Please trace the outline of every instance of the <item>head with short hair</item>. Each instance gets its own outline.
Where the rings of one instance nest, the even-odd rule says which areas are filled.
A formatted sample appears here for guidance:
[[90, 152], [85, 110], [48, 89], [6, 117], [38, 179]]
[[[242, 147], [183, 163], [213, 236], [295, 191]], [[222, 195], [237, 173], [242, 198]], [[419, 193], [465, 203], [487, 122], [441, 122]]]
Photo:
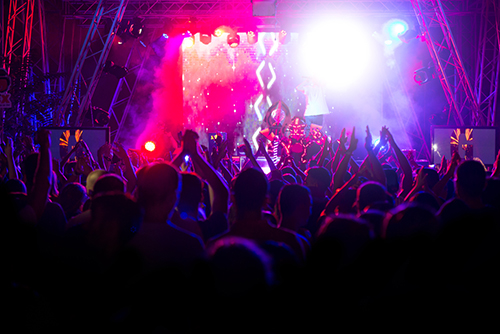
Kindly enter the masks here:
[[278, 201], [280, 213], [282, 217], [286, 217], [294, 214], [297, 208], [302, 205], [307, 206], [310, 214], [310, 210], [312, 203], [311, 194], [308, 188], [300, 185], [294, 184], [290, 184], [283, 187], [279, 195]]
[[110, 174], [105, 174], [99, 177], [95, 183], [92, 194], [94, 196], [100, 193], [111, 192], [118, 192], [125, 193], [125, 184], [122, 178], [115, 174], [109, 173]]
[[258, 170], [251, 168], [241, 172], [237, 177], [235, 181], [233, 191], [235, 203], [239, 215], [243, 214], [246, 212], [252, 212], [261, 211], [268, 192], [269, 186], [267, 178]]
[[88, 174], [86, 181], [86, 187], [87, 195], [91, 197], [93, 194], [95, 184], [100, 177], [109, 173], [106, 171], [101, 169], [97, 169]]
[[165, 162], [155, 162], [144, 167], [138, 172], [137, 189], [137, 196], [139, 204], [146, 208], [146, 212], [150, 207], [159, 206], [163, 206], [164, 210], [170, 213], [176, 204], [181, 185], [181, 181], [179, 173], [175, 167]]
[[455, 184], [457, 196], [461, 199], [461, 197], [480, 198], [485, 187], [486, 179], [486, 174], [485, 170], [483, 166], [480, 162], [473, 160], [468, 160], [461, 163], [458, 167], [456, 171], [456, 180]]
[[374, 203], [379, 202], [383, 202], [387, 200], [388, 195], [384, 186], [377, 182], [372, 181], [361, 184], [357, 191], [357, 196], [356, 201], [359, 212], [362, 212], [365, 208]]
[[181, 172], [182, 186], [179, 198], [178, 206], [184, 205], [197, 208], [203, 197], [203, 182], [197, 174], [188, 172]]
[[327, 169], [322, 167], [311, 167], [306, 172], [306, 178], [305, 182], [306, 186], [310, 189], [313, 196], [324, 196], [326, 191], [331, 183], [331, 175]]
[[74, 182], [66, 184], [61, 190], [58, 199], [59, 203], [63, 209], [67, 219], [81, 212], [84, 203], [87, 198], [86, 193], [86, 189], [79, 183]]

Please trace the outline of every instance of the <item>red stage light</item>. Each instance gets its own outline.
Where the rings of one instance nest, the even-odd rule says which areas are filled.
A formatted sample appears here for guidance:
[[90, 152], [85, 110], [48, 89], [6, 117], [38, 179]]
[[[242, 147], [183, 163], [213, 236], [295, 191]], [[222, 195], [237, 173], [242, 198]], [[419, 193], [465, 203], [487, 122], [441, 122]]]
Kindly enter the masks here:
[[152, 152], [155, 150], [156, 146], [154, 142], [150, 141], [149, 141], [145, 143], [144, 147], [147, 151]]

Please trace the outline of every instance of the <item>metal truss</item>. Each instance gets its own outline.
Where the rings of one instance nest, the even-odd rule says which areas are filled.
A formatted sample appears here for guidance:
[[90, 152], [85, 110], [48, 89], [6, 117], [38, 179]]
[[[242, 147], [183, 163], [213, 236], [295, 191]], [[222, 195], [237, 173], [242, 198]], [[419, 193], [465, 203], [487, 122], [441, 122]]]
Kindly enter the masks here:
[[[143, 69], [151, 50], [150, 42], [146, 48], [143, 43], [136, 39], [134, 39], [134, 43], [129, 53], [125, 66], [129, 70], [128, 75], [120, 79], [109, 108], [110, 124], [111, 131], [110, 134], [110, 142], [112, 143], [116, 140], [120, 139], [120, 135], [124, 128], [127, 116], [132, 106], [131, 101], [136, 88], [144, 73]], [[154, 35], [156, 37], [156, 30], [149, 33], [150, 37], [149, 40], [152, 41]], [[144, 35], [141, 39], [145, 40]]]
[[[72, 115], [72, 110], [77, 108], [78, 112], [73, 125], [80, 126], [84, 112], [89, 108], [91, 100], [102, 72], [102, 69], [111, 48], [114, 37], [126, 9], [128, 0], [124, 0], [113, 2], [113, 5], [104, 5], [102, 0], [99, 0], [94, 8], [95, 10], [88, 32], [68, 83], [62, 99], [61, 105], [55, 114], [54, 125], [56, 126], [68, 124]], [[102, 19], [106, 17], [112, 17], [112, 21], [109, 29], [103, 32], [99, 30]], [[89, 76], [84, 73], [84, 67], [92, 67], [91, 75]]]
[[455, 122], [459, 125], [486, 125], [485, 118], [479, 112], [478, 104], [469, 79], [464, 67], [442, 4], [441, 0], [412, 0], [413, 7], [422, 32], [435, 66], [437, 74], [441, 82], [445, 95], [450, 106], [450, 111], [455, 117]]
[[475, 91], [479, 108], [479, 112], [485, 120], [485, 125], [490, 126], [495, 125], [495, 112], [497, 104], [500, 66], [500, 6], [496, 0], [483, 0], [483, 7], [481, 15], [481, 19], [476, 72]]
[[[143, 18], [188, 18], [192, 17], [201, 18], [247, 18], [252, 17], [252, 4], [250, 0], [208, 0], [204, 1], [182, 0], [177, 1], [171, 0], [156, 0], [148, 1], [130, 0], [126, 16], [139, 16]], [[356, 15], [377, 14], [385, 14], [392, 15], [396, 13], [402, 15], [408, 14], [413, 15], [413, 7], [410, 1], [404, 0], [352, 0], [348, 1], [340, 0], [336, 1], [328, 0], [277, 0], [277, 17], [291, 17], [298, 18], [307, 17], [312, 18], [317, 17], [319, 13], [351, 13]], [[69, 1], [65, 2], [65, 15], [87, 19], [91, 18], [97, 1]], [[442, 5], [449, 15], [466, 14], [477, 8], [469, 4], [474, 1], [460, 0], [445, 0]], [[110, 5], [118, 0], [106, 2]]]

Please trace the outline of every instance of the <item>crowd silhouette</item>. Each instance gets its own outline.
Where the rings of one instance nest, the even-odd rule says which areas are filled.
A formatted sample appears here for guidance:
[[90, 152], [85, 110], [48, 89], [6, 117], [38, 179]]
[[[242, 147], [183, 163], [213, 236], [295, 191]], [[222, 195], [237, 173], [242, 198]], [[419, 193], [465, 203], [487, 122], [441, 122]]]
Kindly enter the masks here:
[[[345, 129], [338, 140], [325, 139], [320, 151], [305, 163], [285, 153], [279, 161], [271, 159], [263, 143], [255, 153], [247, 140], [242, 148], [248, 161], [240, 170], [228, 154], [228, 142], [219, 141], [212, 153], [200, 145], [197, 132], [185, 129], [174, 152], [166, 158], [150, 159], [139, 151], [127, 150], [119, 143], [103, 145], [94, 159], [82, 139], [62, 161], [51, 158], [49, 130], [37, 131], [34, 144], [28, 138], [15, 143], [8, 138], [2, 146], [0, 197], [3, 244], [3, 296], [5, 328], [19, 332], [65, 332], [112, 331], [149, 333], [224, 332], [333, 332], [339, 330], [455, 330], [463, 328], [498, 330], [500, 267], [500, 151], [491, 169], [476, 160], [462, 160], [457, 152], [434, 167], [420, 166], [400, 149], [388, 128], [382, 127], [378, 144], [374, 146], [368, 126], [364, 142], [367, 157], [361, 162], [353, 160], [353, 153], [358, 147], [359, 135], [353, 128], [348, 139]], [[259, 165], [255, 155], [264, 155], [271, 170], [267, 176]], [[79, 150], [74, 161], [69, 156]]]

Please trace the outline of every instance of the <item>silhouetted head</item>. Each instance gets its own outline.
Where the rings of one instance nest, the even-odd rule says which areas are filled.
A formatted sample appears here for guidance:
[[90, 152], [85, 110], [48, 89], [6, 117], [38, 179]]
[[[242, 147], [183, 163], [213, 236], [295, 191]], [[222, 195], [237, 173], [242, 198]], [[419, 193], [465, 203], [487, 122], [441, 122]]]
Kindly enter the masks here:
[[384, 221], [383, 236], [387, 239], [407, 239], [420, 236], [431, 237], [436, 233], [438, 228], [437, 219], [431, 211], [425, 207], [414, 203], [408, 203], [398, 207], [387, 215]]
[[156, 207], [161, 207], [164, 212], [170, 214], [176, 203], [178, 198], [178, 193], [180, 192], [181, 182], [177, 169], [168, 163], [164, 162], [156, 162], [143, 167], [138, 174], [137, 187], [137, 193], [138, 203], [148, 211], [149, 208]]
[[87, 196], [92, 197], [94, 189], [95, 184], [99, 178], [100, 177], [108, 173], [107, 171], [99, 169], [97, 169], [88, 174], [86, 181], [86, 186]]
[[265, 202], [269, 186], [267, 179], [260, 171], [251, 168], [241, 172], [236, 178], [233, 190], [235, 204], [238, 211], [239, 216], [245, 212], [260, 212]]
[[306, 173], [307, 176], [305, 181], [306, 185], [311, 191], [312, 197], [319, 197], [324, 196], [326, 191], [331, 183], [331, 175], [328, 170], [322, 167], [314, 167], [307, 170]]
[[356, 198], [358, 211], [362, 212], [365, 208], [374, 203], [387, 201], [388, 194], [384, 186], [383, 187], [380, 183], [371, 181], [372, 182], [366, 182], [361, 185], [358, 189]]
[[199, 176], [194, 173], [185, 172], [181, 172], [182, 185], [181, 190], [179, 197], [179, 206], [188, 206], [193, 208], [197, 208], [202, 200], [203, 188], [203, 182]]
[[485, 187], [486, 177], [486, 172], [483, 166], [480, 162], [473, 160], [468, 160], [461, 163], [458, 167], [456, 171], [456, 180], [455, 185], [457, 196], [460, 198], [466, 197], [473, 198], [480, 198]]
[[67, 219], [74, 216], [82, 211], [82, 207], [84, 203], [87, 198], [86, 193], [86, 189], [80, 184], [75, 182], [66, 184], [61, 190], [58, 199], [58, 201], [62, 208], [65, 214]]
[[[301, 225], [305, 226], [311, 213], [312, 204], [312, 200], [310, 192], [308, 188], [303, 186], [294, 184], [295, 185], [290, 184], [283, 187], [279, 195], [278, 201], [280, 216], [284, 219], [291, 217], [304, 223]], [[293, 227], [291, 226], [282, 226], [293, 230], [302, 226]]]
[[109, 173], [110, 174], [105, 174], [98, 178], [94, 186], [93, 192], [93, 196], [94, 196], [100, 193], [111, 192], [118, 192], [125, 193], [125, 184], [122, 178], [115, 174]]

